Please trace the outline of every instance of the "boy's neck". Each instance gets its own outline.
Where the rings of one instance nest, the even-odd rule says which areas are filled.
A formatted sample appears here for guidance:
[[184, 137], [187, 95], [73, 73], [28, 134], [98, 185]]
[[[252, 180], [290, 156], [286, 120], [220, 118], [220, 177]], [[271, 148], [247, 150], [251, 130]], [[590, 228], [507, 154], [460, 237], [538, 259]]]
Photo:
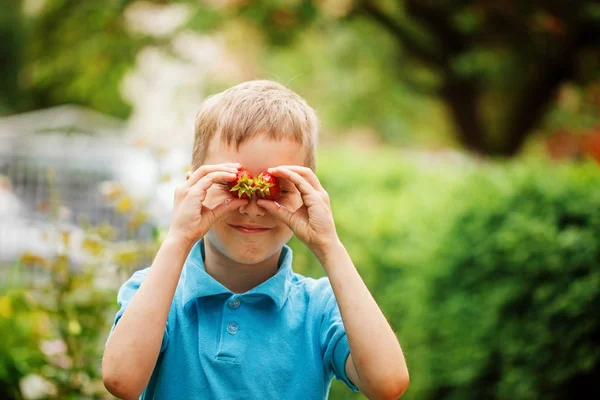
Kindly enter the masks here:
[[204, 249], [205, 255], [204, 264], [207, 273], [228, 289], [234, 293], [244, 293], [261, 284], [277, 273], [278, 269], [278, 263], [281, 252], [281, 249], [269, 258], [259, 263], [253, 265], [238, 263], [226, 257], [210, 243], [210, 240], [204, 240]]

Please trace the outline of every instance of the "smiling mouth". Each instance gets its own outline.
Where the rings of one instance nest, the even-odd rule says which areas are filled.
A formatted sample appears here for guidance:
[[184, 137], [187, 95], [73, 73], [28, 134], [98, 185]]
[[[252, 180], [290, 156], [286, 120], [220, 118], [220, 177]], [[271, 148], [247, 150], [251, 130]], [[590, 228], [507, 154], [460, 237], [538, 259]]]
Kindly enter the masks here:
[[233, 228], [243, 233], [250, 234], [260, 233], [265, 232], [271, 230], [271, 228], [250, 228], [242, 226], [233, 225], [229, 225]]

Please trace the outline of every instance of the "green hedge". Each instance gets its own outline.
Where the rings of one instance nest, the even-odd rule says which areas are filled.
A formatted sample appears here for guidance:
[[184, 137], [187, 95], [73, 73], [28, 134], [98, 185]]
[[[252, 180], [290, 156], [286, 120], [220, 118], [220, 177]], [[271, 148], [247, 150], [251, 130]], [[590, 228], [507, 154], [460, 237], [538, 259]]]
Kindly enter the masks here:
[[[411, 357], [414, 352], [409, 346], [415, 347], [420, 333], [415, 328], [406, 325], [407, 306], [419, 311], [421, 304], [408, 298], [424, 290], [423, 280], [416, 276], [428, 261], [426, 254], [431, 253], [434, 244], [448, 222], [448, 208], [450, 192], [477, 166], [469, 162], [452, 166], [442, 162], [438, 166], [416, 163], [401, 156], [397, 151], [366, 153], [346, 151], [324, 152], [318, 161], [317, 174], [330, 195], [337, 230], [361, 275], [399, 335], [412, 371], [410, 394], [427, 368]], [[307, 249], [297, 239], [292, 239], [291, 245], [295, 254], [294, 268], [297, 272], [316, 277], [324, 275], [324, 271]], [[340, 382], [334, 381], [330, 399], [365, 399], [361, 394], [353, 394]], [[415, 340], [409, 337], [416, 333]]]
[[467, 399], [476, 398], [549, 399], [586, 398], [592, 393], [600, 394], [595, 377], [600, 376], [600, 195], [600, 171], [596, 165], [589, 164], [581, 166], [495, 166], [474, 174], [455, 194], [460, 203], [449, 227], [430, 256], [431, 264], [435, 266], [428, 278], [428, 292], [422, 297], [424, 313], [413, 315], [410, 323], [415, 324], [421, 319], [423, 328], [422, 354], [427, 354], [427, 379], [418, 398], [424, 399]]
[[[475, 398], [558, 399], [583, 397], [583, 393], [599, 393], [598, 384], [591, 379], [600, 374], [600, 256], [600, 170], [596, 164], [550, 165], [543, 162], [482, 165], [466, 164], [441, 167], [418, 168], [407, 163], [390, 164], [391, 157], [352, 157], [336, 155], [328, 158], [320, 167], [319, 176], [331, 195], [338, 229], [358, 268], [401, 340], [411, 373], [411, 387], [406, 395], [407, 399], [471, 399]], [[352, 394], [339, 383], [335, 383], [331, 397], [335, 399], [363, 398]], [[296, 241], [292, 243], [300, 259], [309, 263], [310, 257]], [[308, 267], [301, 262], [300, 267], [313, 276], [322, 274], [318, 266]], [[372, 181], [372, 186], [356, 185], [352, 182]]]

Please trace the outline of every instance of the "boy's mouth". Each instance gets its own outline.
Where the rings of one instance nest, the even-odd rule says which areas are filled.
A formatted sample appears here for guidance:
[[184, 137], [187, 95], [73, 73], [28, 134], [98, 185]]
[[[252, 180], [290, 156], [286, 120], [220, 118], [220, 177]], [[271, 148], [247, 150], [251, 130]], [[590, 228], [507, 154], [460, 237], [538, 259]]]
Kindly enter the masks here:
[[229, 224], [231, 227], [243, 233], [250, 234], [265, 232], [270, 230], [271, 228], [264, 227], [256, 225], [237, 225]]

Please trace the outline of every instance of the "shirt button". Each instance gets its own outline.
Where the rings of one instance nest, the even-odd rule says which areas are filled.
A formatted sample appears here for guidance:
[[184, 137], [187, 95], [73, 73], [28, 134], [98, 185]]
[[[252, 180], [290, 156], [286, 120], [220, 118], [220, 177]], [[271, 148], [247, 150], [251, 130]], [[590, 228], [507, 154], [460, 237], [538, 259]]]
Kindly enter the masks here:
[[234, 321], [227, 326], [227, 330], [230, 334], [235, 335], [238, 331], [239, 327], [238, 326]]
[[229, 301], [229, 306], [234, 309], [238, 308], [240, 305], [240, 300], [236, 298], [236, 299], [230, 302]]

